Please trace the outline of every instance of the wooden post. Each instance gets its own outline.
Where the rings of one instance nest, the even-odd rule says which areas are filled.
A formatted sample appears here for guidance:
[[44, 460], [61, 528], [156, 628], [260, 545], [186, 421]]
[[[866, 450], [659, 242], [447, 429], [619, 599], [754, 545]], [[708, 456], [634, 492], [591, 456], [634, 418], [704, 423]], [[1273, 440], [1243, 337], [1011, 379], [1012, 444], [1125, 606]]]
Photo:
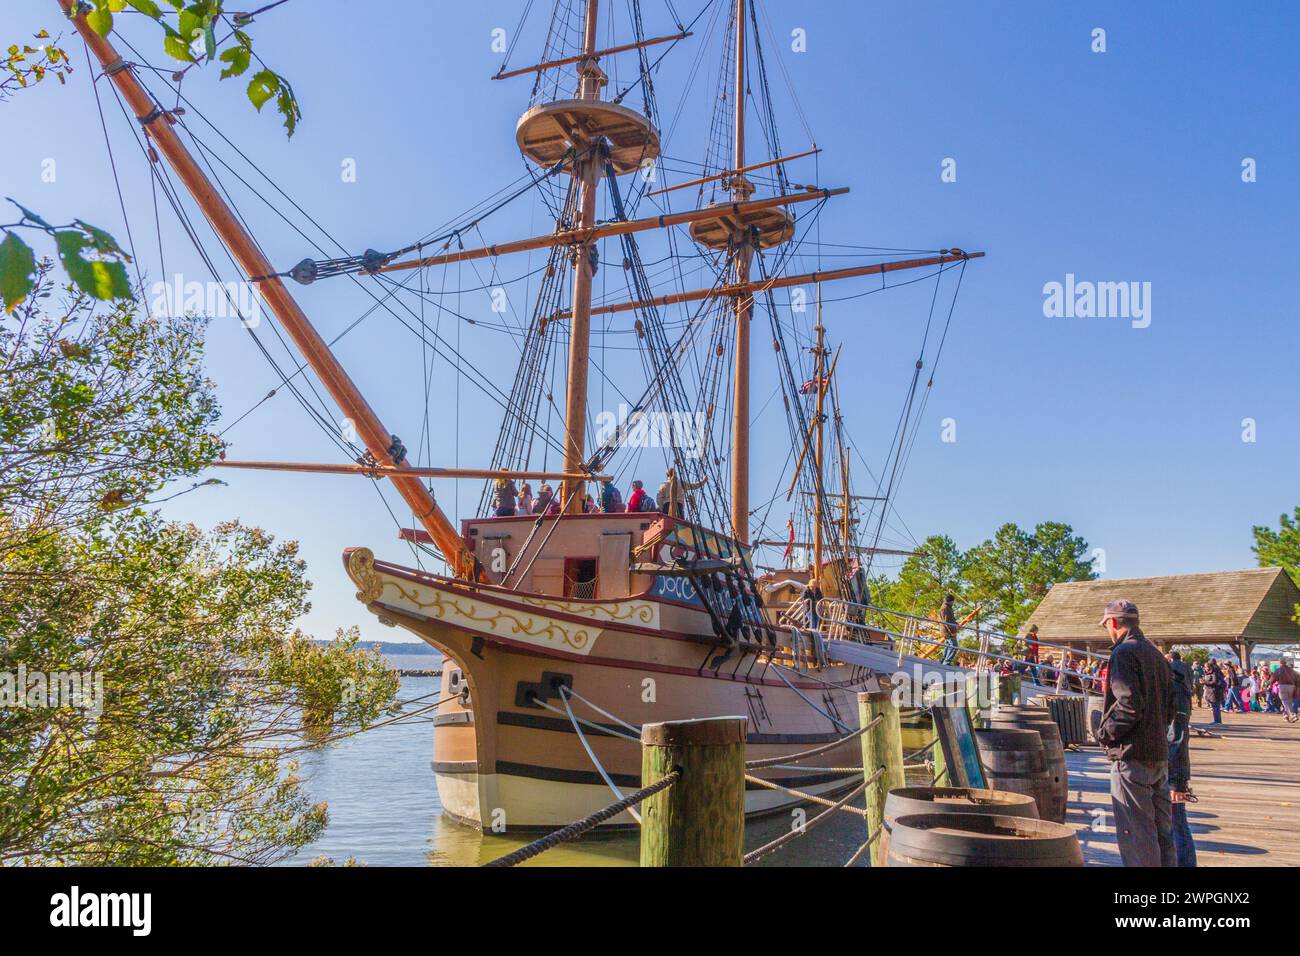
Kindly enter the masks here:
[[741, 866], [743, 857], [745, 794], [745, 747], [748, 719], [741, 717], [719, 717], [645, 724], [642, 729], [642, 786], [649, 786], [678, 768], [683, 774], [675, 784], [643, 801], [640, 849], [640, 866]]
[[[885, 801], [890, 790], [905, 786], [905, 780], [899, 710], [892, 696], [893, 687], [882, 680], [882, 690], [858, 694], [861, 726], [864, 726], [878, 716], [882, 717], [881, 723], [861, 736], [864, 776], [869, 779], [879, 768], [884, 768], [883, 776], [866, 788], [867, 828], [869, 835], [883, 826]], [[885, 865], [882, 842], [878, 837], [870, 851], [871, 867], [881, 867]]]

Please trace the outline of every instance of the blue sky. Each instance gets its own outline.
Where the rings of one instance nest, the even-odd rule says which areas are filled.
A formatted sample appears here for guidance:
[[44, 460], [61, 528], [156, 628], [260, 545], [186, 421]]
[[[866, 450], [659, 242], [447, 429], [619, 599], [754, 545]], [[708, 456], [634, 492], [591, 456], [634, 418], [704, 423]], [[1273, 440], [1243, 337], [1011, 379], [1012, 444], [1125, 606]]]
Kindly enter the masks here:
[[[779, 51], [821, 155], [791, 167], [792, 179], [853, 188], [821, 213], [821, 241], [905, 248], [965, 247], [989, 254], [969, 267], [897, 506], [915, 537], [942, 531], [970, 547], [1005, 521], [1065, 520], [1105, 553], [1106, 578], [1252, 566], [1250, 529], [1299, 504], [1295, 368], [1300, 339], [1292, 258], [1300, 206], [1293, 170], [1300, 147], [1294, 54], [1300, 11], [1294, 3], [766, 3], [767, 14], [777, 38], [806, 30], [807, 52]], [[305, 113], [298, 135], [286, 141], [273, 114], [255, 115], [236, 83], [198, 72], [185, 82], [186, 95], [348, 249], [394, 248], [425, 234], [521, 175], [513, 128], [532, 87], [528, 79], [490, 82], [502, 59], [490, 49], [494, 27], [514, 34], [524, 3], [401, 3], [294, 0], [260, 18], [252, 31], [262, 58], [293, 81]], [[338, 558], [342, 547], [365, 544], [398, 561], [410, 557], [373, 489], [354, 478], [223, 472], [230, 485], [186, 495], [167, 505], [167, 515], [208, 526], [232, 514], [301, 543], [315, 587], [305, 626], [320, 635], [355, 622], [368, 636], [395, 639], [358, 606]], [[54, 221], [80, 217], [126, 236], [81, 46], [69, 43], [78, 71], [65, 89], [49, 83], [0, 106], [0, 180], [5, 192]], [[846, 348], [840, 384], [855, 442], [876, 468], [892, 434], [927, 311], [928, 286], [850, 299], [874, 286], [869, 278], [827, 287], [826, 327]], [[337, 351], [383, 419], [416, 451], [425, 419], [420, 343], [382, 311], [342, 338]], [[701, 161], [718, 53], [698, 34], [673, 50], [656, 81], [670, 156]], [[449, 364], [437, 359], [430, 386], [432, 462], [487, 465], [500, 416]], [[231, 457], [338, 461], [338, 453], [284, 393], [230, 429]], [[229, 423], [264, 396], [276, 380], [235, 320], [213, 321], [209, 369]], [[1150, 327], [1121, 318], [1045, 318], [1043, 287], [1072, 273], [1080, 280], [1151, 283]], [[116, 104], [101, 90], [133, 236], [149, 279], [162, 278], [148, 172]], [[512, 337], [427, 308], [427, 320], [507, 391], [518, 355]], [[232, 193], [274, 263], [284, 269], [313, 250], [232, 179]], [[490, 323], [491, 265], [429, 274], [444, 305]], [[327, 338], [357, 319], [369, 300], [339, 280], [302, 289], [301, 302]], [[754, 500], [770, 495], [789, 447], [777, 402], [755, 424]], [[54, 0], [6, 0], [5, 44], [59, 23]], [[550, 230], [543, 206], [525, 200], [483, 226], [493, 242]], [[201, 275], [190, 245], [164, 207], [165, 274]], [[773, 65], [778, 120], [787, 152], [806, 149], [808, 137]], [[535, 4], [510, 65], [536, 62], [547, 4]], [[468, 515], [478, 500], [479, 483], [437, 485], [443, 506]], [[763, 334], [757, 332], [756, 411], [776, 385]], [[154, 63], [166, 62], [152, 30], [128, 17], [122, 31]], [[611, 379], [620, 383], [627, 322], [604, 336]], [[673, 31], [666, 3], [644, 0], [647, 34]], [[674, 126], [684, 75], [699, 54], [703, 70]], [[616, 406], [616, 388], [594, 377], [592, 410]], [[499, 262], [500, 277], [524, 277], [542, 258]], [[615, 7], [614, 42], [627, 40], [625, 1]], [[703, 0], [673, 0], [684, 20], [694, 16]], [[1242, 159], [1256, 160], [1257, 182], [1242, 182]], [[1106, 30], [1106, 53], [1091, 52], [1093, 29]], [[945, 158], [956, 160], [957, 182], [940, 181]], [[941, 422], [954, 419], [957, 441], [941, 441]], [[342, 182], [341, 164], [355, 159], [356, 182]], [[41, 181], [44, 160], [57, 161], [55, 182]], [[1256, 421], [1256, 441], [1241, 440], [1245, 418]], [[527, 313], [527, 297], [511, 292], [513, 309]], [[638, 476], [658, 483], [658, 465]]]

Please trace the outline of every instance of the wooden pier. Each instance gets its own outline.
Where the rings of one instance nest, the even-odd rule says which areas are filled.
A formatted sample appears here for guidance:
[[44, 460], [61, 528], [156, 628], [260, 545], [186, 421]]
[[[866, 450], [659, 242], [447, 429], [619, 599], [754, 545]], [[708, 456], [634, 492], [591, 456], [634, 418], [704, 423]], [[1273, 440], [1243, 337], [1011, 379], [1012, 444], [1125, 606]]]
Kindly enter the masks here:
[[[1300, 769], [1300, 725], [1288, 724], [1279, 714], [1224, 714], [1222, 727], [1210, 727], [1208, 708], [1193, 709], [1192, 725], [1222, 735], [1218, 738], [1191, 736], [1192, 787], [1200, 800], [1187, 808], [1197, 850], [1198, 866], [1300, 866]], [[1070, 799], [1067, 823], [1077, 828], [1087, 866], [1119, 865], [1109, 793], [1109, 763], [1099, 747], [1090, 746], [1066, 753], [1070, 782]], [[1093, 829], [1098, 819], [1103, 823], [1100, 830]]]

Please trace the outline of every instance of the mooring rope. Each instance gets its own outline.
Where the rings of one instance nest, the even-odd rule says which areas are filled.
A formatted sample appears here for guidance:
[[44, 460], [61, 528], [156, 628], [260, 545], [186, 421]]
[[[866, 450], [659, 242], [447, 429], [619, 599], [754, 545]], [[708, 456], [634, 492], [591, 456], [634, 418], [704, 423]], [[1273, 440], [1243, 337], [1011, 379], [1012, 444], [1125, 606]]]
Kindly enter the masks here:
[[[575, 715], [574, 720], [590, 728], [604, 734], [640, 744], [640, 738], [632, 736], [596, 723]], [[558, 715], [567, 717], [566, 712], [533, 695], [531, 699], [533, 703]]]
[[571, 687], [565, 685], [565, 689], [569, 695], [579, 700], [598, 713], [628, 729], [639, 735], [642, 729], [641, 727], [632, 724], [605, 710], [583, 696]]
[[884, 715], [878, 715], [865, 725], [857, 730], [822, 746], [805, 751], [768, 758], [746, 761], [745, 768], [748, 770], [772, 767], [785, 763], [791, 763], [824, 753], [867, 732], [882, 722]]
[[676, 783], [681, 778], [682, 772], [679, 768], [653, 784], [627, 796], [623, 799], [547, 835], [511, 853], [482, 865], [486, 867], [510, 867], [526, 861], [549, 849], [572, 840], [598, 825]]
[[[611, 778], [595, 754], [580, 726], [569, 702], [567, 689], [564, 685], [560, 685], [558, 690], [566, 712], [583, 747], [596, 769], [604, 781], [618, 799], [624, 799], [624, 795]], [[641, 826], [641, 817], [636, 811], [629, 807], [627, 811], [637, 824]]]
[[930, 751], [938, 741], [937, 736], [928, 743], [913, 751], [904, 755], [904, 760], [910, 760]]
[[880, 768], [870, 777], [857, 786], [843, 798], [803, 825], [744, 855], [743, 860], [744, 865], [749, 865], [761, 859], [793, 840], [808, 833], [816, 826], [832, 815], [834, 811], [842, 809], [852, 800], [883, 775], [885, 768]]
[[[793, 788], [785, 786], [773, 781], [746, 774], [745, 780], [756, 785], [786, 793], [797, 798], [832, 808], [836, 807], [835, 803], [828, 799]], [[838, 809], [865, 818], [867, 813], [865, 809], [848, 806], [843, 806]], [[871, 779], [878, 779], [880, 771]]]
[[854, 866], [865, 852], [879, 839], [883, 830], [883, 825], [877, 828], [857, 850], [844, 865], [845, 868]]

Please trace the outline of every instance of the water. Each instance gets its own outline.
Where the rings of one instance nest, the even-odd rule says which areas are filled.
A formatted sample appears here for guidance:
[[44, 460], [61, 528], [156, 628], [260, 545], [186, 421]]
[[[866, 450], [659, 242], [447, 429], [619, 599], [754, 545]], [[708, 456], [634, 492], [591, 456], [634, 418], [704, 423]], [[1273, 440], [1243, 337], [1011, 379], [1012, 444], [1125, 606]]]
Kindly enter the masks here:
[[[433, 727], [428, 721], [416, 718], [367, 731], [301, 755], [300, 766], [304, 787], [314, 801], [325, 800], [329, 804], [330, 822], [321, 839], [286, 862], [290, 865], [304, 865], [323, 855], [339, 863], [353, 857], [359, 863], [375, 866], [473, 866], [492, 860], [530, 842], [536, 835], [485, 835], [449, 820], [443, 813], [431, 768]], [[761, 865], [841, 866], [865, 838], [865, 821], [839, 812], [829, 821], [766, 858]], [[639, 846], [635, 833], [589, 835], [576, 842], [547, 851], [525, 865], [556, 866], [636, 866]], [[758, 846], [788, 831], [792, 817], [785, 813], [747, 824], [747, 848]], [[435, 700], [439, 679], [431, 677], [403, 677], [398, 698]], [[396, 668], [429, 668], [439, 666], [436, 656], [389, 654], [388, 658]], [[810, 819], [821, 809], [812, 807], [806, 814]]]

